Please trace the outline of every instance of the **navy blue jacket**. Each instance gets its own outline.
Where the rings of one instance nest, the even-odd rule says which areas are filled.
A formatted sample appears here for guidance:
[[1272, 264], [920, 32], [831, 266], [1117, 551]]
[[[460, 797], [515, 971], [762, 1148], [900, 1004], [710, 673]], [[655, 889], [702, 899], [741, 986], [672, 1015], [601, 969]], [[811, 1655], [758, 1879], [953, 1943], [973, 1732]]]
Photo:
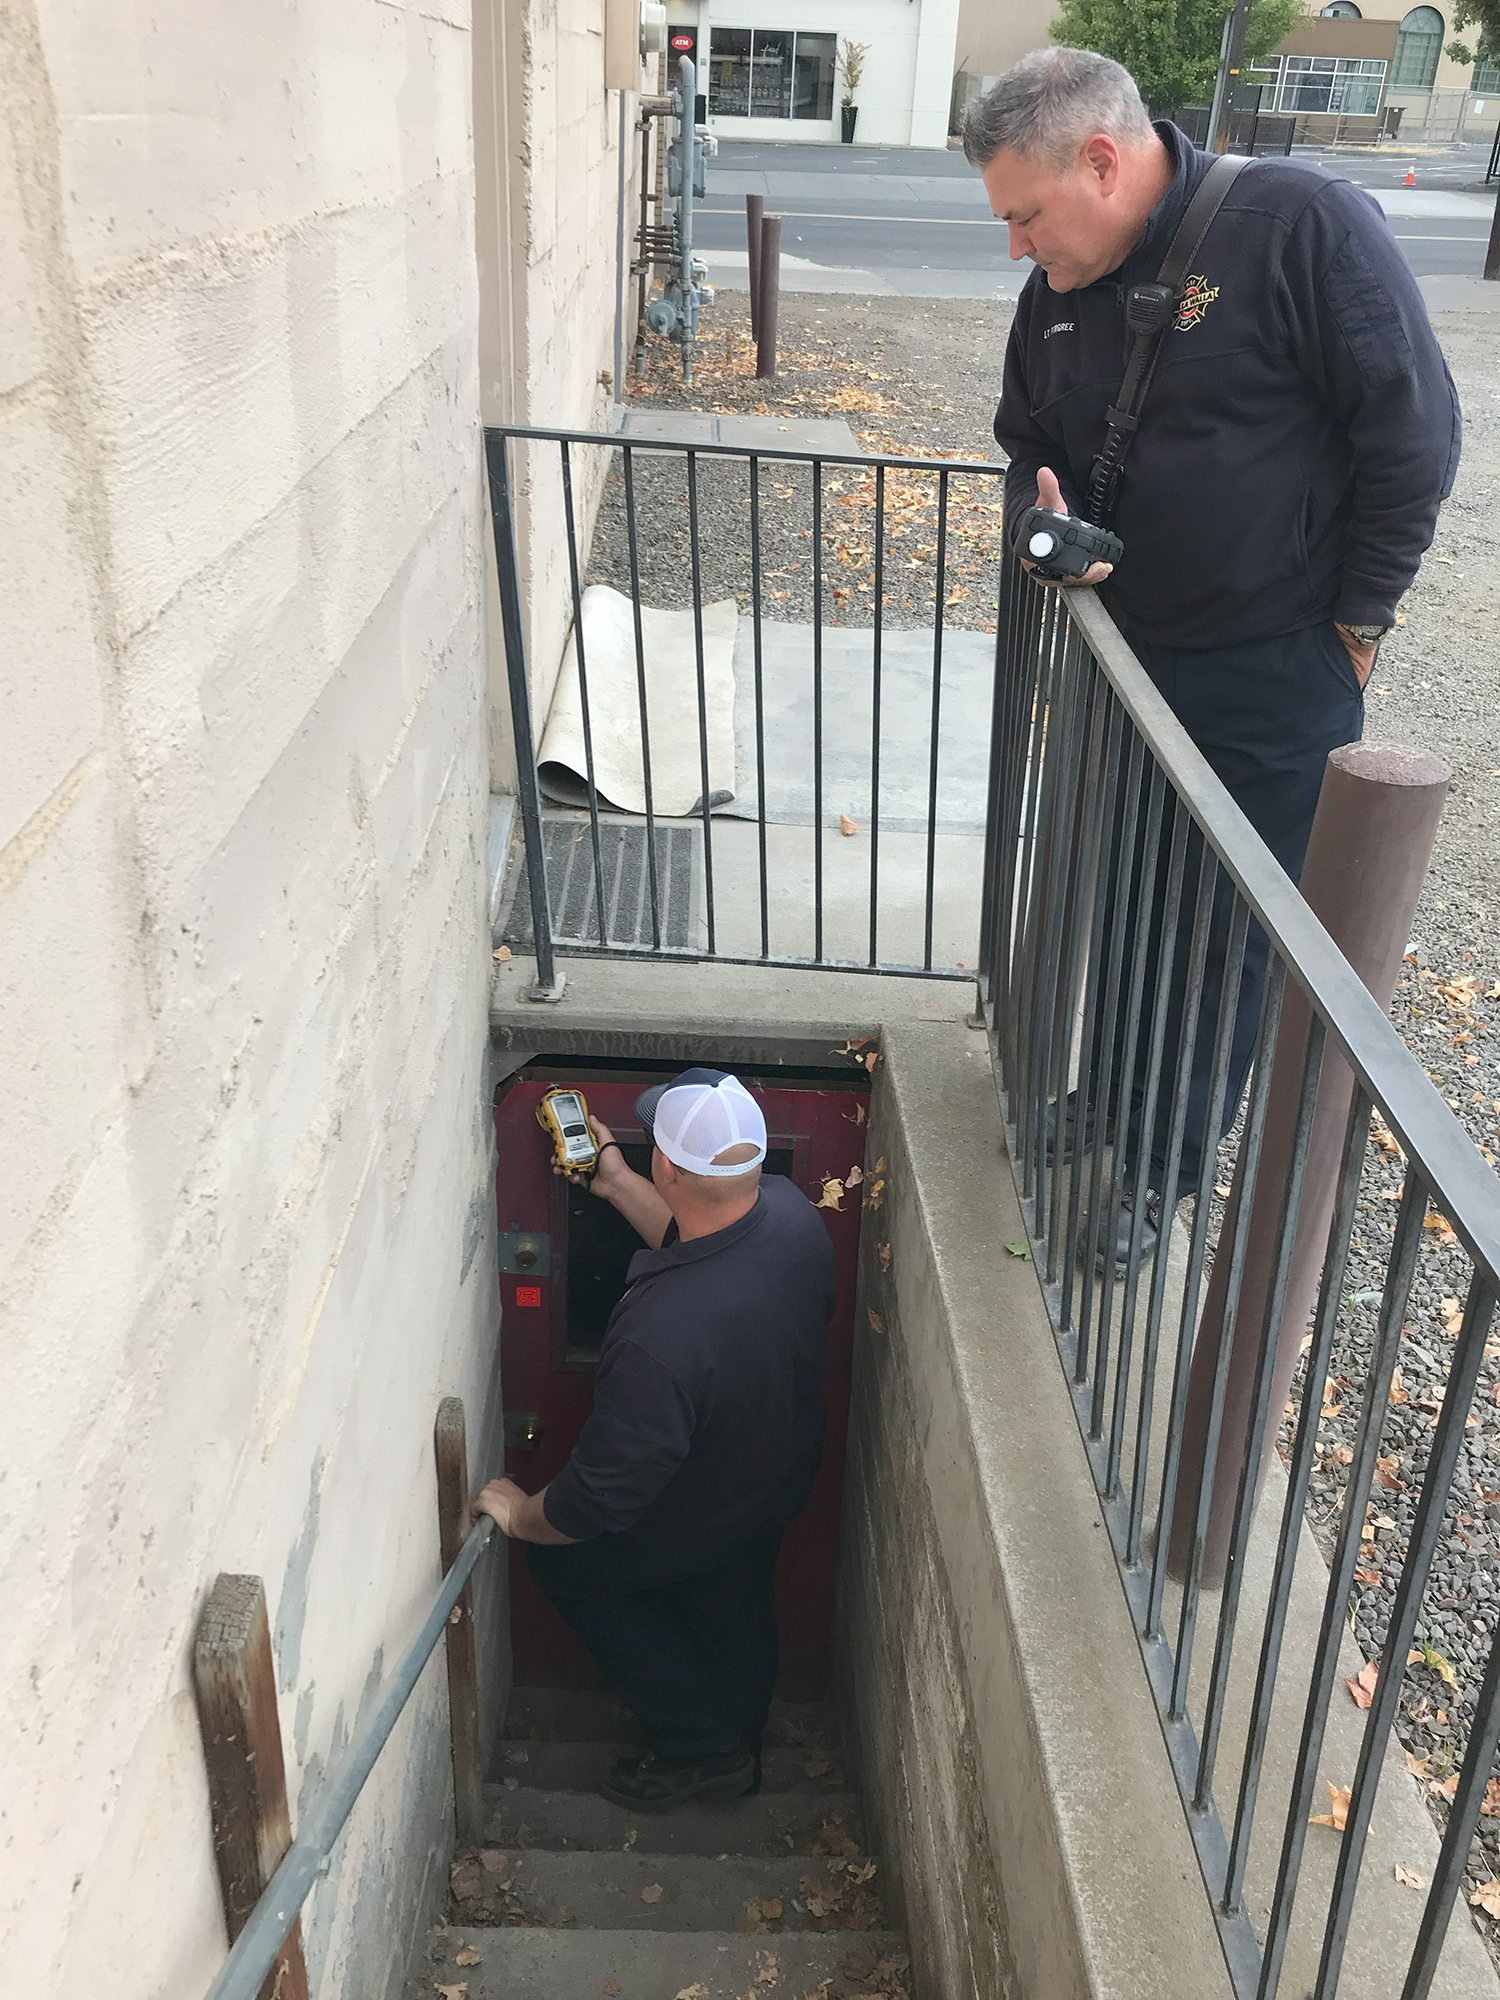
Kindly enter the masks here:
[[823, 1434], [826, 1325], [835, 1304], [833, 1247], [821, 1219], [805, 1195], [785, 1176], [765, 1174], [754, 1209], [729, 1227], [683, 1244], [672, 1223], [661, 1249], [636, 1252], [628, 1269], [628, 1287], [608, 1323], [595, 1382], [594, 1407], [567, 1465], [545, 1490], [544, 1513], [554, 1527], [575, 1540], [629, 1530], [657, 1545], [706, 1555], [728, 1554], [760, 1529], [787, 1521], [807, 1501], [820, 1458]]
[[[1389, 624], [1432, 539], [1439, 502], [1451, 491], [1462, 437], [1458, 400], [1413, 276], [1376, 202], [1360, 189], [1309, 163], [1281, 158], [1253, 160], [1233, 183], [1196, 259], [1182, 311], [1166, 335], [1122, 481], [1112, 524], [1125, 555], [1101, 594], [1118, 622], [1151, 642], [1190, 648], [1222, 646], [1291, 632], [1327, 620]], [[1013, 525], [1036, 499], [1038, 467], [1050, 465], [1077, 512], [1129, 351], [1122, 300], [1127, 285], [1156, 276], [1177, 224], [1212, 159], [1165, 122], [1155, 127], [1176, 160], [1175, 179], [1119, 270], [1080, 291], [1053, 293], [1039, 267], [1023, 289], [1010, 336], [994, 435], [1009, 456], [1005, 515]]]

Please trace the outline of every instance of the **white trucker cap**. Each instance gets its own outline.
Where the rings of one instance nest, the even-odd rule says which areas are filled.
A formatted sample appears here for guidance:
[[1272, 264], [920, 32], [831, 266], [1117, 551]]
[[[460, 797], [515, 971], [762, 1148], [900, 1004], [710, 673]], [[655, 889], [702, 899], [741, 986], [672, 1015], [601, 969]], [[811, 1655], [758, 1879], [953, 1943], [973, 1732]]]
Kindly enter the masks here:
[[[671, 1081], [646, 1091], [636, 1101], [636, 1112], [652, 1144], [679, 1168], [699, 1175], [728, 1177], [743, 1174], [765, 1158], [767, 1147], [765, 1118], [752, 1095], [736, 1078], [708, 1068], [690, 1068]], [[730, 1148], [748, 1143], [756, 1147], [755, 1158], [715, 1166], [714, 1157]]]

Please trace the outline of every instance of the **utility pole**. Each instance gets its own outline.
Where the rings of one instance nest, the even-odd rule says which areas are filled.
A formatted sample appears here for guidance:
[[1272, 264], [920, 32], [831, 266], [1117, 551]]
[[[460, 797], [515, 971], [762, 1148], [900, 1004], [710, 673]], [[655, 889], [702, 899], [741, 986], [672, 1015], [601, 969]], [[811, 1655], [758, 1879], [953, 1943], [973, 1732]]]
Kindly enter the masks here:
[[1242, 55], [1252, 0], [1236, 0], [1232, 11], [1227, 17], [1210, 122], [1209, 150], [1222, 155], [1228, 151], [1235, 88], [1239, 80]]
[[1485, 280], [1500, 280], [1500, 191], [1497, 191], [1497, 201], [1487, 251], [1483, 274]]

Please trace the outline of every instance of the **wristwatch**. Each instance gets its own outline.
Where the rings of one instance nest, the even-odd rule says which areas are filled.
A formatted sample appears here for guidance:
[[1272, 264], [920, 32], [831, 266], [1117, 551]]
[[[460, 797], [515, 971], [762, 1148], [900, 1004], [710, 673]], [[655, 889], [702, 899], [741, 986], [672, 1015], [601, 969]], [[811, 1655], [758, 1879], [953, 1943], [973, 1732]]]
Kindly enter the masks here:
[[1367, 623], [1357, 624], [1335, 621], [1339, 628], [1363, 645], [1377, 645], [1392, 628], [1388, 625]]

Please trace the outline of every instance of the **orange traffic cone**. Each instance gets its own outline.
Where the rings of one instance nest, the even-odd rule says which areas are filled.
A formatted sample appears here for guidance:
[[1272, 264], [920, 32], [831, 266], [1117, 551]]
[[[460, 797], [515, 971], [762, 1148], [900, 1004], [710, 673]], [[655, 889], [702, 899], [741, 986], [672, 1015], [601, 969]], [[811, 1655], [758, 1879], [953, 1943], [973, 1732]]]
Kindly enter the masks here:
[[1415, 163], [1411, 162], [1404, 183], [1406, 187], [1415, 187]]

